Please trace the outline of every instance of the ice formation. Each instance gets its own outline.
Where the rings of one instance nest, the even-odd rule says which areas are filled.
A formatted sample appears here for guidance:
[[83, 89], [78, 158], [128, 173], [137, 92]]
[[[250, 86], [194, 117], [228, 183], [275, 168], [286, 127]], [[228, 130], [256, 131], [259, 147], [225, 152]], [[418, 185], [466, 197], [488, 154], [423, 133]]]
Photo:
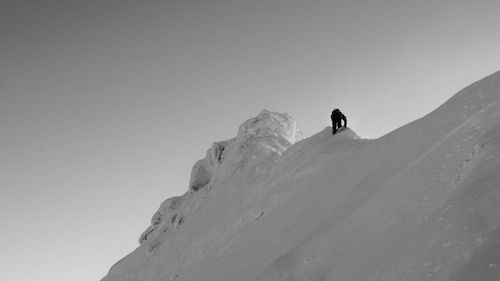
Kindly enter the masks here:
[[350, 128], [332, 136], [330, 127], [302, 141], [295, 122], [289, 115], [265, 111], [241, 125], [234, 139], [214, 143], [204, 158], [194, 165], [189, 188], [184, 195], [166, 200], [152, 218], [151, 225], [141, 236], [139, 247], [112, 267], [103, 281], [305, 281], [426, 281], [500, 280], [500, 71], [465, 88], [431, 113], [378, 139], [372, 140], [360, 139]]
[[196, 162], [192, 169], [188, 192], [181, 196], [170, 198], [164, 201], [157, 212], [153, 215], [150, 226], [140, 235], [139, 242], [144, 244], [150, 251], [162, 243], [164, 236], [171, 232], [183, 223], [185, 215], [195, 206], [199, 203], [200, 196], [193, 195], [205, 188], [201, 194], [206, 194], [211, 186], [223, 181], [237, 172], [244, 174], [264, 165], [269, 165], [273, 159], [277, 159], [285, 150], [298, 140], [302, 139], [302, 133], [298, 130], [296, 122], [289, 114], [273, 112], [264, 109], [257, 116], [246, 121], [240, 126], [236, 137], [228, 140], [216, 142], [207, 150], [205, 158]]
[[211, 147], [206, 153], [206, 157], [198, 161], [193, 168], [191, 174], [189, 191], [197, 191], [210, 183], [215, 177], [219, 180], [231, 176], [236, 169], [244, 165], [246, 161], [266, 155], [277, 156], [298, 140], [302, 138], [302, 134], [297, 128], [296, 122], [290, 115], [283, 113], [271, 112], [267, 110], [263, 110], [259, 115], [246, 121], [240, 126], [236, 137], [232, 139], [213, 143]]

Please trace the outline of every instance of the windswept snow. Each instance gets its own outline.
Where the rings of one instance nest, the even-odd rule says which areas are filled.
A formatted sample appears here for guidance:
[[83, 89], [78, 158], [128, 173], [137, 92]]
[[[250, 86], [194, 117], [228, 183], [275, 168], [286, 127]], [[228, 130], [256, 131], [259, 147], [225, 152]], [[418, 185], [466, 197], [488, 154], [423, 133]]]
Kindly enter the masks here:
[[103, 280], [250, 281], [288, 281], [303, 280], [349, 281], [500, 280], [500, 71], [469, 86], [428, 115], [375, 140], [360, 139], [350, 128], [332, 136], [330, 127], [302, 141], [295, 122], [289, 115], [265, 111], [241, 125], [234, 139], [214, 143], [204, 159], [197, 162], [193, 168], [189, 190], [184, 195], [166, 200], [152, 218], [150, 227], [141, 235], [139, 247], [112, 267], [109, 273]]

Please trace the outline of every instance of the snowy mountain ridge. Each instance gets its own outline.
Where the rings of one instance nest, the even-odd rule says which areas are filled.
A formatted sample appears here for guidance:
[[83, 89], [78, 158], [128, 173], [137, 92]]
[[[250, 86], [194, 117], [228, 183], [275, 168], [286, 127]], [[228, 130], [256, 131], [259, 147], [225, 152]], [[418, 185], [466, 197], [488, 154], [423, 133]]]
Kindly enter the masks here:
[[203, 158], [193, 166], [189, 189], [184, 195], [167, 199], [153, 216], [150, 227], [140, 236], [140, 246], [112, 267], [104, 281], [132, 280], [245, 281], [342, 280], [452, 280], [500, 280], [500, 127], [500, 71], [465, 88], [431, 113], [378, 139], [368, 140], [360, 139], [350, 128], [331, 136], [331, 128], [326, 128], [308, 139], [302, 139], [295, 122], [290, 116], [265, 110], [241, 125], [235, 138], [214, 143]]

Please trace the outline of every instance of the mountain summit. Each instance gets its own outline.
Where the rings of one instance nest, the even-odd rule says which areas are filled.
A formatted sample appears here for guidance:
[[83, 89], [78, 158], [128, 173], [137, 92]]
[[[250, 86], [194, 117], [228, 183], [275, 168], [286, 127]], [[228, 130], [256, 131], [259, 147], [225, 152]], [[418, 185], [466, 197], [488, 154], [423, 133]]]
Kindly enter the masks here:
[[141, 280], [182, 281], [379, 281], [424, 280], [433, 281], [500, 280], [500, 71], [465, 88], [431, 113], [378, 139], [372, 140], [361, 139], [349, 128], [333, 136], [329, 127], [306, 139], [302, 139], [295, 122], [289, 115], [266, 111], [240, 125], [236, 138], [214, 143], [203, 158], [194, 165], [188, 190], [184, 195], [167, 199], [153, 216], [150, 227], [140, 236], [140, 246], [113, 266], [103, 281], [136, 281]]

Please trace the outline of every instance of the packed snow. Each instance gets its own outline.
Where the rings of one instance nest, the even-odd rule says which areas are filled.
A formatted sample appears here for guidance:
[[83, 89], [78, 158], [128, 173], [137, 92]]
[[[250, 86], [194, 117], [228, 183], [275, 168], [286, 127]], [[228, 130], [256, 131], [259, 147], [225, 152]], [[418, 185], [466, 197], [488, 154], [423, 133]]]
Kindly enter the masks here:
[[329, 127], [307, 139], [302, 139], [295, 122], [288, 114], [266, 111], [240, 125], [236, 138], [213, 143], [205, 157], [194, 165], [188, 190], [184, 195], [167, 199], [153, 216], [150, 227], [140, 236], [140, 246], [113, 266], [103, 281], [299, 281], [425, 281], [500, 280], [500, 71], [467, 87], [431, 113], [378, 139], [364, 140], [349, 128], [333, 135]]

